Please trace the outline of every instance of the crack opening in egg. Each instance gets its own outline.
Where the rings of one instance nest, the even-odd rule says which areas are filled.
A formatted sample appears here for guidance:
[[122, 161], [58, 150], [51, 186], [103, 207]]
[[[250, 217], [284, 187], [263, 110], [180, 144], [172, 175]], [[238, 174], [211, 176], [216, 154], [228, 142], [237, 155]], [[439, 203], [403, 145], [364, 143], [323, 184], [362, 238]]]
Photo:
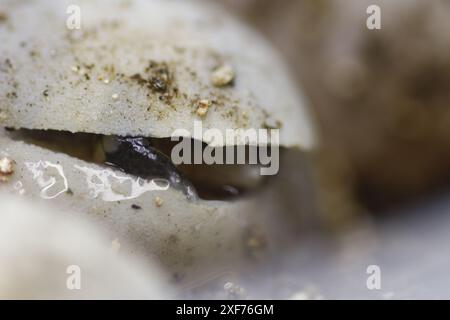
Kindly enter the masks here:
[[[50, 130], [8, 129], [8, 134], [12, 139], [22, 141], [57, 152], [62, 153], [89, 162], [115, 168], [127, 174], [144, 179], [166, 179], [172, 187], [183, 192], [190, 201], [199, 198], [206, 200], [233, 200], [260, 190], [274, 177], [260, 176], [260, 166], [251, 164], [182, 164], [175, 167], [170, 158], [171, 151], [176, 143], [167, 138], [121, 137], [87, 133], [72, 133], [65, 131]], [[259, 148], [250, 146], [228, 147], [227, 148], [248, 148]], [[193, 145], [196, 141], [191, 139]], [[205, 149], [206, 144], [202, 143]]]

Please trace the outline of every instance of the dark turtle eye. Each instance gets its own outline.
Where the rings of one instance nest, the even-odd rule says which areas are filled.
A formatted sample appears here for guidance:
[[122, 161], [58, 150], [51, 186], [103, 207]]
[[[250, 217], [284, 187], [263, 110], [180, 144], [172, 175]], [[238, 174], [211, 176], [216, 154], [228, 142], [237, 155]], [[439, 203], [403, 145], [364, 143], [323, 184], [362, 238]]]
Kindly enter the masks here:
[[105, 154], [105, 164], [116, 166], [127, 173], [147, 179], [156, 178], [162, 178], [168, 180], [173, 187], [180, 190], [191, 200], [198, 198], [195, 189], [189, 181], [180, 174], [175, 166], [171, 161], [169, 157], [151, 145], [149, 140], [141, 137], [134, 138], [130, 137], [125, 138], [119, 137], [107, 137], [105, 142], [102, 142]]

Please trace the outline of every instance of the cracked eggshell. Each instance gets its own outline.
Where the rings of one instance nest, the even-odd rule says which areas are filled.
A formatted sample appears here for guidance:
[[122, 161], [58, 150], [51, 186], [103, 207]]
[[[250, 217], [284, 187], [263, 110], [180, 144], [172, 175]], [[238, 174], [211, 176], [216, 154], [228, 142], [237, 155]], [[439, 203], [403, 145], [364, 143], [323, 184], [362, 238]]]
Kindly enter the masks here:
[[[2, 194], [0, 200], [0, 298], [5, 299], [157, 299], [168, 298], [172, 295], [167, 276], [152, 262], [145, 262], [111, 248], [111, 240], [78, 216], [71, 217], [61, 212], [25, 199]], [[69, 290], [67, 283], [76, 283], [70, 281], [76, 274], [80, 276], [80, 290]]]
[[[191, 284], [197, 281], [243, 267], [254, 261], [255, 256], [267, 257], [273, 250], [281, 250], [286, 239], [294, 235], [291, 221], [285, 218], [284, 197], [288, 192], [285, 178], [276, 179], [278, 182], [262, 191], [258, 196], [234, 202], [202, 201], [188, 202], [182, 193], [171, 188], [163, 191], [153, 191], [140, 181], [119, 171], [103, 167], [18, 141], [14, 141], [0, 131], [0, 156], [6, 156], [15, 161], [14, 171], [7, 182], [0, 183], [0, 193], [19, 194], [26, 198], [48, 202], [64, 216], [87, 219], [97, 226], [111, 239], [118, 239], [121, 244], [121, 251], [132, 256], [142, 256], [152, 261], [156, 258], [171, 272], [175, 280], [181, 283]], [[296, 187], [295, 208], [311, 202], [308, 193]], [[295, 182], [310, 190], [310, 181], [304, 179]], [[303, 171], [299, 167], [302, 162], [297, 162], [297, 169]], [[292, 176], [292, 172], [284, 172], [288, 176]]]
[[[0, 93], [1, 123], [5, 126], [33, 129], [51, 129], [106, 134], [161, 137], [169, 137], [175, 129], [185, 128], [193, 134], [194, 120], [203, 120], [203, 129], [216, 128], [224, 133], [226, 129], [264, 128], [273, 124], [280, 127], [280, 144], [287, 147], [310, 148], [314, 142], [312, 126], [305, 104], [292, 85], [285, 67], [279, 57], [262, 38], [228, 15], [221, 8], [209, 3], [192, 1], [95, 1], [5, 0], [0, 5], [0, 10], [8, 19], [0, 25]], [[231, 66], [234, 80], [223, 86], [214, 85], [214, 74], [225, 66]], [[73, 15], [67, 13], [68, 5], [78, 5], [81, 11], [80, 29], [69, 30], [65, 23], [73, 21]], [[197, 102], [203, 99], [211, 101], [209, 111], [200, 117], [196, 112]]]
[[[119, 135], [133, 135], [169, 137], [175, 129], [186, 128], [191, 131], [194, 120], [202, 120], [203, 129], [214, 128], [220, 129], [259, 128], [273, 124], [280, 125], [280, 145], [306, 150], [314, 144], [311, 124], [303, 102], [294, 90], [279, 58], [262, 39], [216, 7], [189, 1], [70, 1], [81, 8], [81, 30], [67, 30], [66, 25], [68, 1], [28, 1], [3, 1], [0, 10], [8, 15], [7, 25], [0, 25], [0, 35], [6, 45], [0, 47], [0, 91], [1, 127], [49, 129]], [[22, 194], [26, 197], [50, 202], [64, 214], [77, 217], [88, 217], [112, 239], [120, 239], [121, 251], [153, 260], [156, 256], [170, 270], [177, 281], [190, 283], [230, 271], [250, 261], [261, 252], [283, 249], [283, 240], [292, 235], [288, 231], [293, 225], [283, 219], [283, 198], [279, 193], [287, 188], [284, 177], [256, 196], [232, 202], [206, 201], [189, 202], [182, 193], [171, 188], [164, 191], [147, 190], [133, 177], [61, 154], [10, 139], [4, 132], [0, 132], [0, 154], [16, 161], [15, 170], [6, 183], [0, 183], [0, 192]], [[222, 65], [232, 66], [234, 79], [232, 85], [216, 86], [211, 82], [211, 75]], [[198, 102], [205, 99], [212, 102], [206, 113], [200, 118], [196, 111]], [[312, 201], [296, 194], [294, 206]], [[295, 181], [310, 190], [309, 180]], [[301, 161], [290, 167], [302, 172]], [[288, 177], [293, 177], [292, 172], [285, 171]], [[287, 169], [280, 163], [280, 170]]]

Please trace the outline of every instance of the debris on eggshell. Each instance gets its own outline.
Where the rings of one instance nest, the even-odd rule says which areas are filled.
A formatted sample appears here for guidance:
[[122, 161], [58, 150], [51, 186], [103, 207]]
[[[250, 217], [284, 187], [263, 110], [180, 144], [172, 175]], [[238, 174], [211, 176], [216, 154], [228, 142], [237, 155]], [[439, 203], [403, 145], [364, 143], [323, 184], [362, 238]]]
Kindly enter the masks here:
[[8, 180], [9, 176], [13, 174], [14, 170], [14, 160], [11, 159], [7, 157], [4, 157], [0, 159], [0, 181], [6, 182]]
[[0, 110], [0, 122], [4, 121], [8, 119], [8, 117], [6, 113], [6, 112]]
[[210, 106], [211, 106], [211, 102], [210, 101], [206, 99], [203, 99], [199, 101], [197, 105], [197, 110], [196, 112], [198, 116], [203, 117], [207, 114], [208, 111]]
[[211, 76], [211, 81], [215, 87], [223, 87], [228, 85], [232, 83], [235, 77], [235, 74], [233, 68], [229, 65], [222, 65], [213, 72]]
[[248, 232], [245, 240], [245, 244], [248, 251], [247, 251], [250, 257], [253, 258], [258, 259], [266, 248], [267, 248], [267, 240], [263, 230], [256, 226], [252, 226], [246, 231]]
[[13, 171], [13, 160], [9, 159], [11, 158], [3, 157], [0, 161], [0, 173], [5, 174], [11, 174]]
[[162, 206], [164, 202], [162, 198], [157, 196], [156, 198], [155, 196], [155, 203], [157, 207], [161, 207]]

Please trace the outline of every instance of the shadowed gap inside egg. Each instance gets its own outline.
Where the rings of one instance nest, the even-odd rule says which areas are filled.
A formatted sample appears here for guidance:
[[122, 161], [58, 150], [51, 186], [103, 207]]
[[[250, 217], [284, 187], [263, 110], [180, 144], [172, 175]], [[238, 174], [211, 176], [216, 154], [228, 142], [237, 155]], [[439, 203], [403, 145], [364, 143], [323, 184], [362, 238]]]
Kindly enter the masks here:
[[[245, 152], [245, 164], [194, 164], [194, 158], [192, 154], [191, 164], [183, 164], [175, 166], [171, 160], [171, 150], [178, 143], [167, 138], [124, 137], [85, 133], [72, 133], [64, 131], [48, 130], [8, 129], [8, 133], [13, 139], [24, 141], [57, 152], [61, 152], [88, 162], [94, 163], [116, 168], [128, 174], [145, 179], [163, 178], [169, 181], [172, 187], [183, 192], [187, 198], [193, 200], [199, 197], [206, 200], [232, 200], [259, 190], [266, 185], [268, 178], [260, 174], [260, 165], [249, 163], [250, 148], [258, 155], [258, 147], [227, 147], [225, 148], [234, 148], [235, 163], [237, 163], [237, 148], [244, 148], [239, 152]], [[195, 144], [201, 142], [191, 139], [192, 151]], [[222, 151], [224, 155], [228, 152], [224, 147]], [[207, 145], [202, 142], [202, 151]]]

